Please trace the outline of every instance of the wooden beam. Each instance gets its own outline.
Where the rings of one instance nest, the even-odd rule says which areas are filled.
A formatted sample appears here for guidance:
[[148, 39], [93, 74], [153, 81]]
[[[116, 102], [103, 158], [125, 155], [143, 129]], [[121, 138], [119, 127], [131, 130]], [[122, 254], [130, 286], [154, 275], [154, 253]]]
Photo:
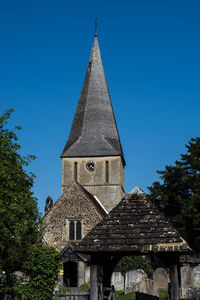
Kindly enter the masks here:
[[178, 274], [177, 263], [174, 263], [170, 265], [169, 269], [170, 285], [170, 292], [171, 300], [179, 300], [179, 283]]
[[90, 300], [97, 300], [98, 298], [98, 266], [96, 265], [91, 265], [90, 268]]

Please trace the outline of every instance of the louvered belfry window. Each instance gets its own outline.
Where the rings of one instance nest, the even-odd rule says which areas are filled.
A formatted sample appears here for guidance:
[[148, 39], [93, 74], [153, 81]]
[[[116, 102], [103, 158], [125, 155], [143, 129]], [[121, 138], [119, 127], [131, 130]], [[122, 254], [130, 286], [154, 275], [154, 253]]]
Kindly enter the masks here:
[[109, 181], [109, 161], [106, 161], [105, 164], [105, 179], [107, 180], [105, 180], [107, 184]]
[[77, 180], [77, 172], [78, 174], [77, 170], [78, 172], [77, 168], [78, 170], [77, 166], [77, 162], [74, 162], [74, 180]]

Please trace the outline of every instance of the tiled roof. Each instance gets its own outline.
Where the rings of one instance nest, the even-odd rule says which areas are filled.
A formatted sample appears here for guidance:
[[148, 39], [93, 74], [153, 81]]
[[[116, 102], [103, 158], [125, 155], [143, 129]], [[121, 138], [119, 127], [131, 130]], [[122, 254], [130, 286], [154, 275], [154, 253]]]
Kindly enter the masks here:
[[187, 252], [191, 250], [186, 242], [170, 223], [158, 210], [151, 202], [145, 194], [127, 194], [122, 200], [101, 222], [96, 225], [82, 241], [78, 245], [78, 251], [87, 253], [100, 252], [135, 252], [139, 253], [160, 252]]
[[121, 156], [125, 164], [125, 162], [117, 127], [110, 97], [108, 89], [97, 38], [97, 36], [95, 36], [93, 47], [91, 53], [87, 70], [83, 86], [77, 108], [75, 114], [69, 138], [61, 155], [61, 157], [81, 157], [104, 156]]

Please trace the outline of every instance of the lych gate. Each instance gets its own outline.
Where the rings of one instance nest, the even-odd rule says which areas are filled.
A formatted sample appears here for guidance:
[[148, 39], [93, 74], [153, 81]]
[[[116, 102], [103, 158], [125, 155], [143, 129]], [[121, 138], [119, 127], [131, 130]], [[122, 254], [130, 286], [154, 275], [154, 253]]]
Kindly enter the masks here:
[[90, 300], [98, 300], [98, 266], [103, 267], [103, 285], [110, 288], [111, 282], [111, 276], [116, 264], [123, 255], [149, 255], [153, 258], [155, 256], [159, 258], [165, 266], [169, 268], [170, 282], [170, 295], [172, 300], [179, 300], [179, 286], [180, 282], [179, 261], [180, 254], [187, 253], [191, 250], [185, 241], [169, 222], [158, 210], [151, 202], [145, 194], [127, 194], [122, 200], [101, 222], [97, 224], [79, 244], [77, 251], [91, 255], [90, 282]]

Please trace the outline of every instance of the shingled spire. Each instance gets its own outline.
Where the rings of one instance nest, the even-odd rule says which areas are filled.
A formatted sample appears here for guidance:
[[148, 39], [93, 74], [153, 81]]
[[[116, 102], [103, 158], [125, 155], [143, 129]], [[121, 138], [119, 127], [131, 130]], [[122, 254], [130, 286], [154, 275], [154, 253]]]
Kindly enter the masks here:
[[69, 138], [61, 155], [62, 158], [77, 157], [86, 157], [109, 156], [121, 156], [123, 162], [125, 165], [124, 157], [121, 145], [117, 127], [109, 93], [101, 57], [98, 41], [96, 29], [95, 31], [94, 41], [84, 82], [77, 108], [75, 114]]

